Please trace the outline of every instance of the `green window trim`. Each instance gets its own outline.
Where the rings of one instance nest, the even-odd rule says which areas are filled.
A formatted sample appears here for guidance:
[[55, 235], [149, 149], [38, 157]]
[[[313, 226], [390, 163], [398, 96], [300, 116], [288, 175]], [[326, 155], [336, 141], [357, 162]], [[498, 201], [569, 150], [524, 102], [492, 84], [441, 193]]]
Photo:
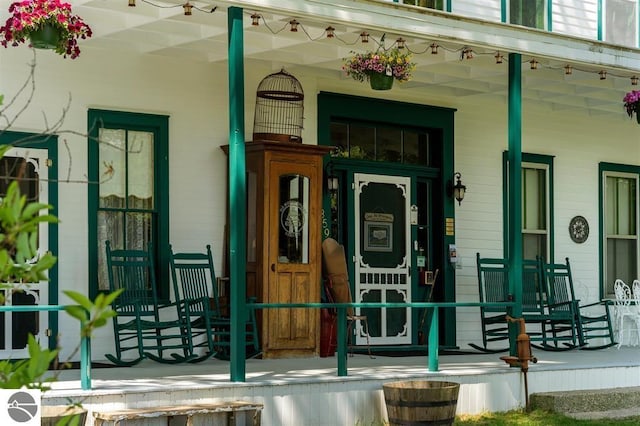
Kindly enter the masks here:
[[605, 181], [607, 177], [619, 177], [633, 179], [636, 185], [635, 213], [636, 217], [635, 226], [636, 255], [634, 268], [636, 272], [640, 266], [640, 228], [638, 223], [640, 220], [640, 201], [637, 196], [640, 184], [640, 166], [601, 162], [599, 165], [598, 182], [599, 202], [599, 230], [600, 234], [599, 245], [599, 263], [600, 269], [599, 283], [600, 299], [609, 298], [613, 296], [612, 292], [608, 292], [606, 287], [614, 285], [607, 278], [607, 246], [606, 244], [608, 237], [606, 226], [606, 190]]
[[[540, 213], [546, 215], [546, 220], [548, 229], [544, 232], [547, 236], [547, 250], [548, 260], [554, 260], [554, 200], [554, 176], [553, 163], [554, 157], [546, 155], [526, 153], [522, 153], [522, 168], [534, 168], [546, 171], [547, 179], [547, 192], [546, 196], [547, 204], [545, 211]], [[504, 151], [503, 156], [503, 254], [505, 258], [509, 257], [508, 225], [509, 221], [508, 214], [508, 198], [510, 192], [508, 188], [508, 151]], [[534, 234], [540, 234], [542, 231], [533, 229], [529, 231], [523, 230], [523, 236], [525, 233]], [[523, 229], [526, 223], [523, 220]], [[523, 207], [523, 215], [526, 214]]]
[[94, 297], [99, 293], [98, 284], [98, 247], [105, 241], [98, 241], [98, 228], [99, 194], [101, 176], [104, 172], [104, 165], [99, 164], [99, 148], [98, 137], [100, 128], [115, 129], [124, 129], [128, 131], [151, 132], [154, 136], [154, 166], [155, 178], [153, 185], [154, 213], [156, 217], [156, 221], [151, 232], [151, 241], [153, 245], [156, 268], [156, 279], [158, 287], [158, 295], [163, 300], [168, 300], [170, 296], [169, 276], [168, 272], [169, 220], [169, 170], [168, 147], [169, 130], [168, 125], [168, 116], [150, 114], [92, 109], [88, 109], [88, 177], [90, 184], [88, 190], [88, 236], [89, 278], [90, 285], [89, 292], [90, 297]]

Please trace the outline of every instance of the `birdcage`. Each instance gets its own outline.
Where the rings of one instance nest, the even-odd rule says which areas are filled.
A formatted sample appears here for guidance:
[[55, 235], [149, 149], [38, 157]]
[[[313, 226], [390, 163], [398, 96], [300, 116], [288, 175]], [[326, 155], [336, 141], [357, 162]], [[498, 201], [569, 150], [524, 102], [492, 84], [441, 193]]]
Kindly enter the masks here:
[[302, 142], [301, 132], [303, 128], [304, 96], [301, 84], [295, 77], [283, 70], [269, 75], [262, 80], [258, 86], [254, 119], [253, 140], [262, 140], [282, 142]]

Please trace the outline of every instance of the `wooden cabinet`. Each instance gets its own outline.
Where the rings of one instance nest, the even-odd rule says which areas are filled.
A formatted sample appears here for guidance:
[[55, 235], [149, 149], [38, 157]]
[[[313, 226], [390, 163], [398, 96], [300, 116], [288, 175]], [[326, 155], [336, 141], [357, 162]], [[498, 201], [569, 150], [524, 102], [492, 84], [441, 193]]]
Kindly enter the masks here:
[[[255, 141], [246, 143], [247, 201], [247, 295], [256, 297], [259, 302], [278, 303], [319, 302], [321, 291], [321, 234], [322, 158], [331, 148], [294, 143]], [[258, 316], [264, 358], [316, 356], [319, 351], [319, 309], [286, 309], [280, 308], [260, 311]]]

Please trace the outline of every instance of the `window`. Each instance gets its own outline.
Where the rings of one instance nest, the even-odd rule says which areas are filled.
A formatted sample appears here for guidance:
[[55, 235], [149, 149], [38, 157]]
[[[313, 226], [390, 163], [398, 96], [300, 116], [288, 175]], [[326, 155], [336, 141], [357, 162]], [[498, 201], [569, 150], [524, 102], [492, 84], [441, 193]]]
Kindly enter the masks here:
[[522, 210], [523, 254], [523, 259], [534, 259], [538, 256], [545, 260], [549, 258], [547, 256], [548, 228], [547, 177], [548, 172], [546, 166], [533, 163], [525, 163], [522, 168]]
[[89, 110], [89, 179], [94, 184], [89, 186], [89, 214], [90, 222], [89, 237], [90, 259], [89, 271], [95, 286], [92, 290], [92, 296], [98, 291], [105, 291], [109, 288], [107, 276], [105, 254], [105, 241], [110, 240], [114, 249], [138, 249], [147, 250], [151, 244], [156, 265], [158, 293], [162, 298], [168, 298], [168, 277], [165, 268], [160, 266], [167, 264], [168, 236], [168, 160], [167, 156], [168, 142], [168, 117], [164, 116], [95, 110]]
[[602, 244], [603, 254], [604, 279], [602, 288], [604, 297], [614, 297], [613, 286], [617, 278], [629, 283], [638, 278], [638, 172], [630, 173], [624, 171], [604, 170], [601, 164], [602, 188], [602, 206], [603, 240]]
[[605, 41], [626, 46], [637, 46], [637, 0], [605, 0]]
[[394, 127], [352, 121], [350, 122], [331, 122], [331, 144], [339, 148], [339, 156], [348, 158], [409, 164], [429, 165], [429, 142], [431, 135], [428, 131]]
[[403, 0], [403, 4], [412, 5], [439, 10], [443, 10], [444, 4], [444, 0]]
[[[522, 231], [523, 259], [535, 259], [539, 257], [546, 261], [553, 258], [551, 241], [552, 229], [551, 211], [552, 189], [552, 167], [553, 157], [522, 153], [522, 185], [521, 189], [522, 199]], [[508, 188], [507, 152], [504, 154], [504, 170], [505, 188]], [[504, 198], [504, 212], [506, 219], [508, 212], [507, 205], [509, 192], [507, 189]], [[508, 247], [508, 230], [505, 226], [504, 235], [505, 254]], [[506, 225], [509, 220], [505, 220]]]
[[533, 28], [541, 29], [545, 28], [544, 22], [545, 14], [545, 0], [511, 0], [509, 4], [509, 22], [512, 24], [520, 25]]

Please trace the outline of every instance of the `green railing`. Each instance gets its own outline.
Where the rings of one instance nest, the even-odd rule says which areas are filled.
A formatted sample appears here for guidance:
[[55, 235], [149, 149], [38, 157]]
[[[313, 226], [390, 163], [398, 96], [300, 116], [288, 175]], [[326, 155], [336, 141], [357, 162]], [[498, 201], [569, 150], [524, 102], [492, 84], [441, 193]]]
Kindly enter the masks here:
[[[437, 303], [431, 302], [414, 302], [410, 303], [247, 303], [247, 309], [280, 309], [303, 308], [320, 309], [324, 308], [337, 309], [337, 370], [338, 376], [347, 376], [347, 308], [364, 308], [373, 309], [396, 308], [426, 309], [426, 317], [429, 328], [427, 332], [428, 340], [428, 361], [427, 365], [428, 371], [435, 372], [439, 370], [439, 330], [438, 317], [439, 309], [473, 307], [503, 307], [507, 308], [515, 306], [513, 302], [497, 303], [463, 302], [456, 303], [450, 302]], [[80, 373], [81, 389], [86, 390], [91, 390], [91, 353], [90, 338], [81, 335], [80, 348]], [[60, 305], [32, 305], [28, 306], [0, 306], [0, 312], [63, 311], [66, 306]], [[238, 354], [239, 359], [234, 360], [244, 365], [245, 361], [243, 354]], [[85, 324], [81, 322], [81, 330]]]
[[[253, 309], [307, 308], [335, 308], [337, 312], [337, 348], [338, 376], [347, 376], [347, 316], [346, 311], [348, 307], [373, 309], [388, 308], [421, 308], [426, 309], [426, 317], [429, 328], [427, 333], [428, 353], [428, 371], [435, 372], [439, 370], [439, 334], [438, 315], [439, 309], [470, 307], [503, 307], [507, 308], [515, 306], [513, 302], [497, 303], [467, 302], [444, 302], [440, 303], [428, 302], [412, 302], [410, 303], [248, 303], [247, 307]], [[241, 358], [238, 362], [244, 362]]]
[[[80, 349], [80, 376], [81, 386], [83, 390], [91, 390], [91, 370], [90, 366], [91, 358], [90, 338], [83, 336], [81, 331]], [[60, 305], [22, 305], [20, 306], [0, 306], [0, 312], [25, 312], [44, 311], [48, 312], [65, 310], [66, 306]], [[80, 326], [82, 330], [86, 322], [81, 321]]]

